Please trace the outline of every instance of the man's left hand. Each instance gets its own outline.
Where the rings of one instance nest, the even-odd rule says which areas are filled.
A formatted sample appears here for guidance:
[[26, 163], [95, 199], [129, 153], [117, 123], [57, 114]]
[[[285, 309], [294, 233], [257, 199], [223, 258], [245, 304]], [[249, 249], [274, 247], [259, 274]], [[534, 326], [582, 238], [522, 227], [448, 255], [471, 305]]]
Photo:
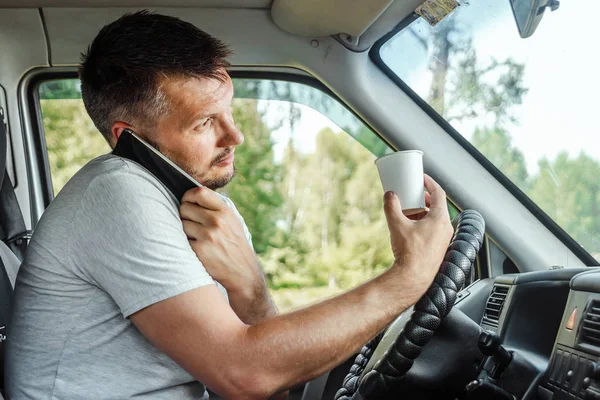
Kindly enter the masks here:
[[217, 193], [205, 187], [188, 190], [183, 197], [180, 208], [180, 216], [183, 223], [183, 227], [192, 248], [211, 276], [226, 288], [232, 308], [245, 323], [253, 324], [264, 318], [275, 315], [277, 311], [269, 295], [263, 273], [257, 258], [245, 235], [242, 223], [234, 212]]

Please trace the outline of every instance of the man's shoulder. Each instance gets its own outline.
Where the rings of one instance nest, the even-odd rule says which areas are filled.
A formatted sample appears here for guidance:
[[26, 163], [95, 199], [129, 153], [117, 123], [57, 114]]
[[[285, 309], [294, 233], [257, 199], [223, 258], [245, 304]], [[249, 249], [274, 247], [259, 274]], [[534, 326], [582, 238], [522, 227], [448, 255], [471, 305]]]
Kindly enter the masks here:
[[112, 154], [106, 154], [92, 160], [81, 169], [73, 178], [82, 178], [87, 181], [91, 182], [98, 178], [102, 179], [108, 176], [127, 176], [128, 178], [135, 179], [142, 181], [146, 181], [152, 184], [160, 184], [159, 180], [147, 170], [139, 164], [128, 159]]
[[65, 193], [74, 192], [83, 195], [88, 192], [109, 192], [113, 195], [122, 193], [125, 196], [143, 197], [152, 194], [164, 199], [175, 205], [174, 197], [158, 179], [148, 171], [140, 165], [130, 160], [112, 154], [108, 154], [99, 157], [91, 161], [80, 170], [64, 188]]
[[[133, 162], [108, 153], [91, 161], [78, 171], [61, 190], [46, 210], [43, 215], [37, 230], [42, 230], [47, 225], [53, 229], [57, 226], [69, 226], [69, 221], [79, 218], [83, 215], [94, 216], [100, 221], [110, 215], [116, 218], [128, 220], [143, 214], [152, 214], [157, 207], [167, 209], [169, 214], [177, 214], [178, 204], [174, 196], [155, 177], [142, 167]], [[135, 213], [131, 212], [134, 207]]]

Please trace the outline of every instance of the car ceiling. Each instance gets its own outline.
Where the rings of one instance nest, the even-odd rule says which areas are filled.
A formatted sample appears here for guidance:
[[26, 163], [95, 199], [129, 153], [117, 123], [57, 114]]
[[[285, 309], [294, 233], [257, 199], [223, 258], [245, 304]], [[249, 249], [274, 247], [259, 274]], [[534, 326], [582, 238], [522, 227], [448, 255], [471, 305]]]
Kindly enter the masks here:
[[197, 7], [220, 8], [244, 8], [267, 9], [271, 7], [273, 0], [1, 0], [0, 7], [31, 8], [55, 7], [159, 7]]
[[[423, 0], [257, 0], [93, 0], [0, 0], [0, 8], [46, 8], [57, 7], [68, 8], [73, 7], [82, 8], [130, 7], [142, 8], [165, 7], [222, 8], [253, 9], [271, 9], [272, 20], [280, 28], [295, 35], [316, 37], [343, 34], [351, 36], [349, 46], [356, 50], [364, 50], [372, 45], [376, 39], [391, 30], [396, 23], [412, 13]], [[365, 35], [360, 46], [356, 38]]]

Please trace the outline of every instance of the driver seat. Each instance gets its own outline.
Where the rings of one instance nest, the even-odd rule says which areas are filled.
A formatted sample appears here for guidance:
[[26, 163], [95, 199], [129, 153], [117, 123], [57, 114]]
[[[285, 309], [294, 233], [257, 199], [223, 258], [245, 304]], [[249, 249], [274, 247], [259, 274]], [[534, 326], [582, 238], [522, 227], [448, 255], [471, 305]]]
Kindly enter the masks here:
[[[0, 241], [0, 399], [3, 399], [2, 394], [4, 387], [4, 343], [7, 337], [7, 328], [9, 323], [13, 292], [16, 276], [21, 263], [13, 251], [2, 241]], [[13, 187], [6, 171], [6, 159], [7, 145], [6, 130], [0, 109], [0, 194], [5, 194], [9, 192], [14, 196]], [[0, 196], [1, 201], [7, 200], [5, 196]], [[0, 221], [0, 226], [4, 225], [4, 221]], [[22, 216], [17, 216], [22, 219]]]
[[10, 317], [10, 313], [12, 301], [12, 297], [16, 276], [20, 265], [20, 261], [13, 252], [9, 249], [7, 245], [0, 241], [0, 400], [3, 399], [2, 394], [4, 387], [4, 343], [7, 338], [6, 333]]

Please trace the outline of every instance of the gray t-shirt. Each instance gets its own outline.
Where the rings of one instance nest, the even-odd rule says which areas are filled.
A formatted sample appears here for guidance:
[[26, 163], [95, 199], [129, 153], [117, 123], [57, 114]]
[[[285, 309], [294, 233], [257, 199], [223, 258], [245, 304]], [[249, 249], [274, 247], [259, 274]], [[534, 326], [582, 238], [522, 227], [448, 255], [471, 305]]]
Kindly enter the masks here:
[[[193, 289], [215, 283], [190, 247], [179, 216], [179, 204], [175, 197], [151, 174], [135, 163], [112, 155], [105, 155], [90, 162], [68, 182], [48, 208], [38, 224], [17, 278], [12, 319], [6, 345], [6, 391], [9, 399], [117, 399], [134, 398], [161, 399], [208, 399], [205, 387], [167, 356], [148, 342], [127, 317], [152, 304]], [[239, 214], [229, 199], [222, 197], [226, 202]], [[249, 242], [249, 233], [244, 225]]]

